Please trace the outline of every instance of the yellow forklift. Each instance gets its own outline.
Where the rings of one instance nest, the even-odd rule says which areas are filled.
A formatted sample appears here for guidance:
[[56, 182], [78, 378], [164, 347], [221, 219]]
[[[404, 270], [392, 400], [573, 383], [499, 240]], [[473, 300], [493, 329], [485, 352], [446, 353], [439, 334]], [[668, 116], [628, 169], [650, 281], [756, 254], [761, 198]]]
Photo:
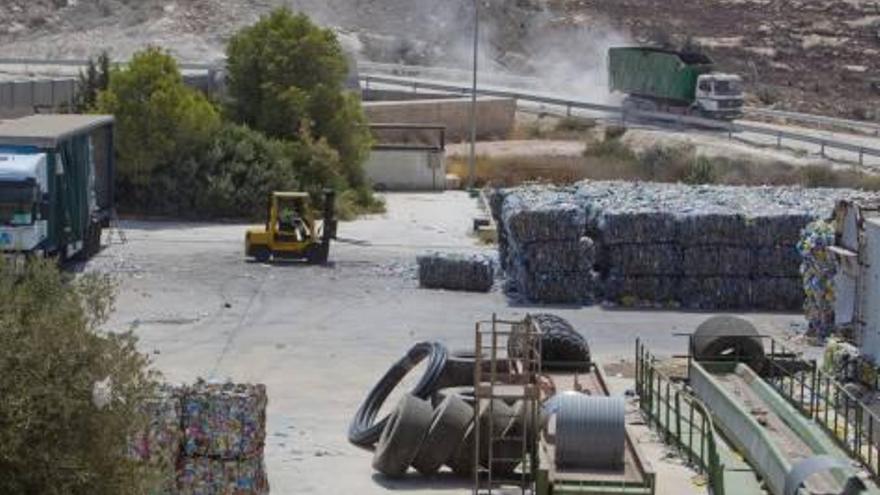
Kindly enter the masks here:
[[324, 264], [328, 261], [330, 241], [336, 238], [337, 222], [335, 218], [335, 191], [325, 189], [323, 213], [319, 221], [310, 205], [311, 199], [307, 192], [274, 192], [269, 195], [266, 228], [249, 229], [246, 234], [245, 245], [246, 255], [260, 262], [266, 262], [272, 259], [281, 260], [304, 260], [311, 264]]

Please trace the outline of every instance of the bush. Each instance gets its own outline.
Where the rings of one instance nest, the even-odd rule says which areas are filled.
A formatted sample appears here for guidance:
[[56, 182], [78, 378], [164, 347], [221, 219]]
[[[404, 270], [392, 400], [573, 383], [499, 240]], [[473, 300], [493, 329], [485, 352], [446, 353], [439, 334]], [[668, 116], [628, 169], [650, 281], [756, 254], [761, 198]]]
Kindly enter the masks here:
[[0, 493], [98, 495], [147, 493], [153, 472], [127, 458], [127, 438], [145, 424], [140, 404], [154, 393], [155, 379], [148, 370], [148, 359], [136, 351], [135, 338], [130, 334], [104, 334], [99, 331], [113, 307], [112, 284], [105, 278], [89, 274], [69, 283], [49, 261], [33, 261], [19, 277], [7, 266], [0, 263], [0, 389], [3, 395], [0, 408]]
[[369, 152], [371, 138], [358, 97], [343, 90], [348, 68], [341, 46], [332, 30], [319, 28], [303, 14], [294, 15], [288, 8], [281, 8], [252, 26], [242, 29], [230, 41], [227, 48], [228, 79], [230, 99], [227, 109], [233, 120], [280, 139], [302, 140], [307, 134], [319, 141], [324, 140], [338, 154], [346, 182], [355, 188], [364, 185], [362, 164]]
[[596, 127], [597, 123], [595, 119], [591, 119], [574, 117], [564, 117], [557, 122], [555, 130], [558, 132], [574, 132], [578, 133], [582, 132], [586, 132]]
[[268, 194], [275, 190], [298, 190], [301, 186], [295, 175], [291, 154], [286, 143], [268, 138], [257, 132], [242, 126], [225, 124], [198, 161], [200, 167], [194, 201], [196, 211], [202, 216], [234, 218], [260, 218], [264, 216]]
[[81, 71], [77, 85], [77, 91], [75, 103], [76, 112], [83, 113], [93, 110], [98, 102], [98, 95], [109, 88], [109, 84], [111, 73], [111, 64], [109, 55], [105, 50], [97, 59], [97, 60], [90, 58], [85, 72]]
[[717, 173], [712, 160], [704, 156], [698, 156], [691, 162], [688, 173], [684, 180], [685, 183], [692, 184], [714, 184], [717, 180]]
[[169, 54], [157, 48], [149, 48], [134, 55], [130, 65], [113, 69], [108, 90], [99, 93], [97, 108], [98, 112], [111, 113], [116, 117], [116, 140], [119, 157], [118, 178], [119, 196], [122, 208], [133, 208], [156, 213], [173, 213], [181, 208], [181, 195], [187, 195], [192, 188], [198, 164], [194, 157], [205, 149], [220, 125], [219, 114], [205, 96], [185, 85], [175, 61]]
[[604, 131], [604, 138], [606, 141], [610, 140], [621, 139], [626, 133], [628, 129], [624, 126], [612, 125], [606, 127]]
[[807, 165], [801, 169], [802, 180], [805, 187], [837, 187], [839, 184], [838, 176], [831, 167], [823, 165]]
[[683, 145], [667, 146], [655, 144], [640, 153], [639, 160], [640, 176], [647, 180], [674, 181], [683, 180], [690, 171], [691, 165], [696, 158], [694, 146], [687, 144]]

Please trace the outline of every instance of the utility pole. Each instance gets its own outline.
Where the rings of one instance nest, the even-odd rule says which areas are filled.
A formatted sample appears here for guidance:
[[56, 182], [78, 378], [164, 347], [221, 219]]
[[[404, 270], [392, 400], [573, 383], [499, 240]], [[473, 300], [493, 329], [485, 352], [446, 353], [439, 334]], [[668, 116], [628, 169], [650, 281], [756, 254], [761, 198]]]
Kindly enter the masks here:
[[477, 82], [478, 60], [479, 28], [479, 0], [473, 0], [474, 20], [473, 47], [473, 76], [471, 94], [470, 123], [470, 141], [469, 164], [468, 189], [473, 189], [475, 185], [476, 157], [477, 116], [476, 106], [477, 104]]

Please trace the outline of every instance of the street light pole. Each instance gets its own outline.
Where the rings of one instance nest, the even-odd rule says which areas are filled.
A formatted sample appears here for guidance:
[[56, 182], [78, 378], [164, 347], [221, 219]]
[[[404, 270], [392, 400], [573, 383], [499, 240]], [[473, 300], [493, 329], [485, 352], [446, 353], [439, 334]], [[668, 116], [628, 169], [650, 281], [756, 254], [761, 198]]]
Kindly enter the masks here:
[[473, 74], [471, 94], [470, 123], [470, 141], [469, 164], [468, 189], [473, 189], [475, 185], [476, 155], [477, 119], [477, 112], [476, 108], [477, 102], [477, 82], [478, 60], [479, 26], [479, 0], [473, 0], [474, 18], [473, 49]]

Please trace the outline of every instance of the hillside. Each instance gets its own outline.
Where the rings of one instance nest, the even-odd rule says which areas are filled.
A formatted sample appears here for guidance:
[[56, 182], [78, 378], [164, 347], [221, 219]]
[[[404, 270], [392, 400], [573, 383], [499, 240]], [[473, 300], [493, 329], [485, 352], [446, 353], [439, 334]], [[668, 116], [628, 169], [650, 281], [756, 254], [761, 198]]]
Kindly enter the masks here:
[[[485, 68], [541, 76], [549, 85], [596, 99], [606, 99], [604, 54], [609, 46], [634, 43], [700, 47], [713, 56], [723, 71], [742, 73], [754, 104], [854, 118], [880, 119], [880, 67], [876, 64], [880, 53], [880, 1], [858, 0], [491, 0], [483, 14]], [[182, 60], [207, 62], [221, 58], [225, 41], [235, 30], [282, 4], [301, 10], [336, 29], [347, 49], [366, 59], [375, 61], [464, 66], [470, 51], [471, 0], [187, 0], [6, 0], [0, 4], [0, 43], [6, 56], [81, 58], [109, 49], [115, 58], [124, 58], [148, 43], [169, 48]]]

